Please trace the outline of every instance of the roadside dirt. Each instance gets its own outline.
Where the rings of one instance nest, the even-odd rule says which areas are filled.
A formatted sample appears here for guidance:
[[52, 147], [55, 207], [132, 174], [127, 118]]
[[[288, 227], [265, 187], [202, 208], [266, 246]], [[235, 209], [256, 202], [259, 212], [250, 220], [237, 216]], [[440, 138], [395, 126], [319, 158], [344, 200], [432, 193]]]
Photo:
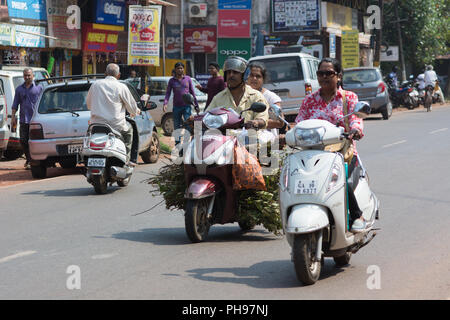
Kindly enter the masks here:
[[[31, 175], [31, 171], [24, 168], [25, 158], [20, 158], [16, 160], [10, 161], [3, 159], [0, 160], [0, 188], [3, 187], [27, 182], [35, 180]], [[47, 175], [50, 178], [65, 175], [69, 175], [82, 174], [82, 166], [79, 166], [73, 169], [64, 169], [58, 166], [52, 168], [48, 168]], [[171, 137], [160, 136], [160, 142], [165, 144], [171, 148], [175, 145]], [[423, 109], [423, 105], [418, 108], [411, 110], [404, 108], [395, 108], [392, 113], [405, 112], [410, 112]], [[436, 109], [444, 107], [450, 107], [450, 103], [448, 102], [444, 104], [434, 104], [432, 109]], [[169, 157], [171, 156], [161, 152], [160, 159]], [[142, 160], [139, 157], [138, 164], [144, 164]]]

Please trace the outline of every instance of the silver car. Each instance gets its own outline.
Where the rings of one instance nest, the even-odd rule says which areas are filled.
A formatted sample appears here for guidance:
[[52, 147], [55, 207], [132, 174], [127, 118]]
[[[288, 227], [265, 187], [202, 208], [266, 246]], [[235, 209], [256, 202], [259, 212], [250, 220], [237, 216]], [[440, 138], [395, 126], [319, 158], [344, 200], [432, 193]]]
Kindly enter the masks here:
[[370, 67], [359, 67], [357, 68], [349, 68], [344, 70], [343, 75], [343, 88], [346, 90], [352, 91], [356, 93], [360, 101], [366, 101], [370, 104], [372, 113], [382, 113], [383, 119], [388, 120], [392, 113], [392, 105], [389, 97], [388, 88], [382, 77], [380, 70], [378, 68]]
[[[78, 153], [82, 150], [83, 140], [87, 130], [91, 112], [87, 109], [86, 100], [87, 94], [93, 80], [78, 80], [55, 84], [51, 84], [45, 87], [38, 101], [36, 110], [30, 122], [30, 138], [29, 142], [31, 158], [31, 172], [34, 178], [45, 178], [47, 167], [54, 166], [57, 161], [64, 168], [72, 168], [76, 166], [78, 161]], [[160, 145], [154, 122], [151, 115], [133, 86], [127, 84], [143, 114], [134, 117], [139, 133], [139, 152], [143, 161], [147, 163], [155, 162], [159, 156]]]

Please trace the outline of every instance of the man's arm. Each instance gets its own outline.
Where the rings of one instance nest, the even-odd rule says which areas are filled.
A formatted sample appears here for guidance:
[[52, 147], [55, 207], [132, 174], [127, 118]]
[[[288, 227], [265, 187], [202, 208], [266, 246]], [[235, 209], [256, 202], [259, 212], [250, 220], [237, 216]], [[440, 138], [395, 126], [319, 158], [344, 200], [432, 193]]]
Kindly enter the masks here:
[[141, 113], [133, 96], [128, 88], [123, 83], [123, 88], [120, 93], [120, 95], [121, 99], [124, 104], [126, 109], [129, 113], [131, 117], [135, 117], [133, 116], [138, 115]]
[[167, 105], [170, 98], [171, 93], [172, 89], [172, 84], [173, 82], [171, 78], [168, 83], [167, 90], [166, 88], [166, 93], [163, 105]]

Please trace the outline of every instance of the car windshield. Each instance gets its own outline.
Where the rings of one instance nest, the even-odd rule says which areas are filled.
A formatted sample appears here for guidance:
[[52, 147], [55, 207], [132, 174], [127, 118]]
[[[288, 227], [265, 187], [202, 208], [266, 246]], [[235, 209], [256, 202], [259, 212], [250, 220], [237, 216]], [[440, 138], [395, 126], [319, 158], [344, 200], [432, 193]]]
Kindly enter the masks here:
[[284, 57], [286, 58], [269, 59], [255, 60], [264, 64], [266, 68], [267, 78], [267, 83], [282, 82], [294, 81], [303, 80], [303, 74], [300, 61], [297, 57]]
[[42, 114], [68, 112], [87, 111], [86, 99], [90, 84], [85, 84], [83, 85], [79, 85], [63, 86], [55, 88], [50, 88], [44, 92], [40, 101], [38, 112]]
[[345, 84], [360, 83], [364, 83], [377, 81], [380, 80], [379, 75], [377, 71], [373, 69], [368, 69], [366, 70], [358, 70], [344, 71], [343, 78], [344, 85]]

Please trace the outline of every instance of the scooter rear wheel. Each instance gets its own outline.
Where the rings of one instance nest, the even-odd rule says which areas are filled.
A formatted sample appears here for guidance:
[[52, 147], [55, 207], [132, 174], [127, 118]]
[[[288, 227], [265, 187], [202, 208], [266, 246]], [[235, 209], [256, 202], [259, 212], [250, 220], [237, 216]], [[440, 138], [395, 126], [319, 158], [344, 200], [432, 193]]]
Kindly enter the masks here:
[[107, 192], [107, 183], [103, 176], [99, 175], [95, 175], [93, 176], [92, 177], [92, 183], [97, 194], [106, 194]]
[[206, 198], [207, 199], [188, 200], [186, 205], [185, 220], [185, 227], [187, 235], [191, 242], [196, 243], [204, 241], [207, 237], [211, 225], [207, 214], [210, 199]]
[[315, 261], [316, 252], [317, 244], [318, 232], [322, 232], [322, 230], [312, 233], [296, 235], [294, 240], [293, 247], [293, 258], [294, 266], [297, 277], [297, 279], [305, 285], [311, 285], [315, 283], [319, 278], [321, 270], [321, 261]]

